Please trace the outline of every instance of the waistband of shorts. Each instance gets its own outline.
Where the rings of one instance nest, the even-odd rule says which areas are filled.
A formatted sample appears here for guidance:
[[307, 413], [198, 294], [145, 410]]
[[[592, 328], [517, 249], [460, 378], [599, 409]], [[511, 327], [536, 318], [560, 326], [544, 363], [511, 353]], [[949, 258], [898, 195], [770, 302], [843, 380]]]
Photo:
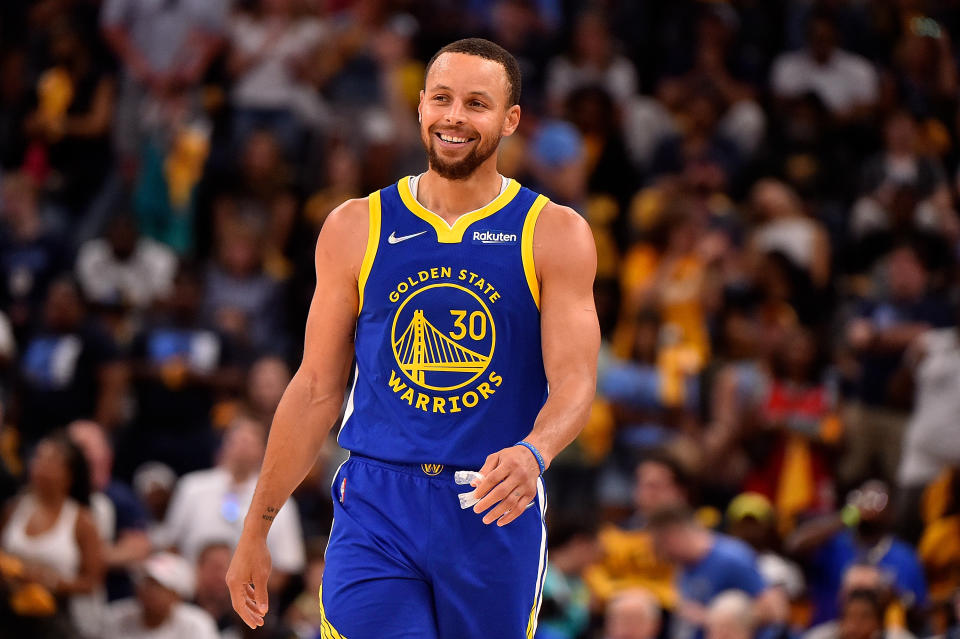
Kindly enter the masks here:
[[459, 470], [470, 470], [449, 465], [430, 463], [417, 464], [388, 461], [370, 457], [351, 452], [349, 458], [368, 464], [382, 467], [386, 469], [415, 476], [453, 481], [455, 472]]

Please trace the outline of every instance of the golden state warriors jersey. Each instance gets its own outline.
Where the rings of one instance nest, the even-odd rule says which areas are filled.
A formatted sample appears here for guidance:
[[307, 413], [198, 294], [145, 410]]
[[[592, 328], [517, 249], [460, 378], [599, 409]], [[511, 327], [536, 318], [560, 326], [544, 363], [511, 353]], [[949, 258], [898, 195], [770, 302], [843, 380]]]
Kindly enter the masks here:
[[369, 196], [369, 238], [359, 278], [360, 310], [357, 323], [355, 380], [338, 442], [353, 453], [392, 462], [454, 465], [458, 468], [480, 468], [488, 454], [514, 444], [528, 435], [547, 396], [547, 383], [542, 360], [538, 281], [534, 270], [532, 240], [537, 217], [548, 200], [511, 180], [497, 198], [481, 209], [462, 216], [452, 226], [416, 201], [408, 177]]

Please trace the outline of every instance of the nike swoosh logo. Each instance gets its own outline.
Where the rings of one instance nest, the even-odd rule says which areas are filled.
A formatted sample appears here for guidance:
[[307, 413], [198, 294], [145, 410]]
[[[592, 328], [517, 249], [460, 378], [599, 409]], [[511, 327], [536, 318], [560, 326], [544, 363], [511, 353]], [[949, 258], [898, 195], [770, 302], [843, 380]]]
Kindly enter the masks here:
[[417, 233], [399, 237], [395, 237], [395, 231], [391, 232], [390, 236], [388, 238], [388, 243], [392, 245], [399, 243], [404, 241], [427, 233], [426, 230]]

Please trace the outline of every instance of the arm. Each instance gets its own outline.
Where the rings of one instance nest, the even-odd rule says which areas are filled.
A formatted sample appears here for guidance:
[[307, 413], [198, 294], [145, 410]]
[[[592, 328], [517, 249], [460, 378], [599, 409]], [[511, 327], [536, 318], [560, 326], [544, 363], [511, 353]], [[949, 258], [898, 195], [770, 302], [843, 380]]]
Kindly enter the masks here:
[[[548, 203], [541, 213], [534, 234], [534, 257], [540, 283], [541, 313], [541, 334], [544, 366], [550, 390], [547, 401], [536, 418], [532, 432], [524, 439], [541, 451], [546, 468], [561, 450], [572, 442], [586, 424], [596, 387], [597, 364], [600, 342], [599, 326], [593, 295], [593, 284], [597, 261], [593, 236], [587, 223], [570, 208]], [[480, 471], [485, 478], [477, 484], [475, 494], [480, 500], [473, 509], [478, 513], [491, 509], [482, 520], [487, 524], [497, 521], [500, 527], [513, 521], [536, 496], [539, 465], [530, 451], [520, 446], [513, 446], [489, 455]]]
[[273, 519], [312, 466], [330, 429], [338, 418], [353, 357], [353, 340], [359, 304], [358, 275], [367, 240], [368, 208], [366, 199], [349, 201], [331, 213], [318, 238], [315, 258], [317, 283], [307, 320], [303, 361], [287, 388], [276, 411], [257, 485], [227, 577], [234, 608], [251, 629], [261, 625], [268, 606], [266, 589], [271, 565], [265, 539]]
[[68, 116], [65, 123], [64, 134], [70, 136], [81, 138], [94, 138], [102, 135], [109, 131], [113, 111], [115, 91], [114, 79], [105, 77], [100, 80], [97, 86], [90, 109], [86, 114], [75, 116]]
[[78, 514], [76, 526], [76, 535], [81, 553], [81, 562], [77, 577], [71, 581], [60, 581], [55, 588], [58, 593], [68, 595], [92, 592], [102, 582], [104, 573], [102, 543], [90, 512], [85, 509], [81, 509]]

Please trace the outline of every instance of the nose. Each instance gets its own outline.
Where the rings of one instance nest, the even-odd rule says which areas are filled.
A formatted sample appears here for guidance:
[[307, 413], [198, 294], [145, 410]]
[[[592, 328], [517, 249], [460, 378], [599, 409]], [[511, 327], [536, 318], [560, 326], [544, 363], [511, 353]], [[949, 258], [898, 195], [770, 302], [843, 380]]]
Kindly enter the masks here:
[[452, 124], [460, 124], [464, 123], [463, 108], [459, 101], [453, 101], [450, 107], [447, 111], [444, 116], [445, 121]]

